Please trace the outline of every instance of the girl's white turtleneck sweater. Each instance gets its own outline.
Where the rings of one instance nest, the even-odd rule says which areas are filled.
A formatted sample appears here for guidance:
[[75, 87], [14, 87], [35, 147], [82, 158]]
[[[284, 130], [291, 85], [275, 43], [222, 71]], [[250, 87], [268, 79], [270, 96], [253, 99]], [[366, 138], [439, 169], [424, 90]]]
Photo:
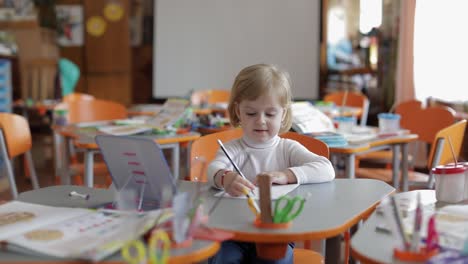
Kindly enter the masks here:
[[[299, 184], [312, 183], [318, 183], [330, 181], [335, 178], [335, 174], [334, 169], [330, 161], [325, 157], [317, 155], [311, 152], [298, 142], [294, 140], [282, 138], [276, 136], [263, 144], [254, 143], [245, 137], [224, 143], [226, 150], [243, 173], [250, 181], [254, 181], [255, 177], [261, 172], [274, 171], [283, 171], [289, 168], [295, 175]], [[213, 179], [214, 175], [220, 170], [235, 170], [221, 149], [219, 149], [214, 160], [209, 164], [207, 172], [207, 177], [212, 186], [215, 186]]]

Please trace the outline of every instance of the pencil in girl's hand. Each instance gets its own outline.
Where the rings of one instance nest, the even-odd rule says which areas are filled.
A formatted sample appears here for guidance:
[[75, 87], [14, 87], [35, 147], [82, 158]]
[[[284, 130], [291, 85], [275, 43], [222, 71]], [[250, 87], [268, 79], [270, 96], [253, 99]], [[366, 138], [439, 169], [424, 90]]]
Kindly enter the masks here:
[[229, 160], [230, 162], [233, 166], [238, 174], [243, 178], [247, 180], [247, 179], [243, 173], [241, 172], [239, 168], [236, 164], [231, 158], [227, 152], [227, 151], [224, 146], [222, 142], [218, 139], [217, 141], [221, 148], [224, 153]]
[[257, 205], [254, 200], [249, 194], [249, 191], [246, 187], [244, 190], [244, 194], [245, 194], [247, 198], [247, 202], [250, 209], [255, 215], [255, 216], [259, 216], [260, 212], [260, 211]]
[[[243, 179], [248, 180], [245, 176], [241, 171], [237, 165], [232, 159], [229, 155], [222, 142], [218, 139], [217, 141], [220, 147], [235, 169], [236, 171]], [[250, 207], [253, 212], [257, 215], [260, 213], [260, 210], [258, 206], [252, 197], [248, 194], [251, 192], [247, 189], [245, 189], [244, 192], [248, 200], [249, 207]]]

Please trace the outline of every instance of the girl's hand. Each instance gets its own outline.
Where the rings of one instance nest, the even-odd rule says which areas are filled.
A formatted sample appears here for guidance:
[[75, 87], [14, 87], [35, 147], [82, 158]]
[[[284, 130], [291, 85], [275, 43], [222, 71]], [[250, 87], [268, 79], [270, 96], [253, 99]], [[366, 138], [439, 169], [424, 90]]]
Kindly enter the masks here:
[[230, 172], [224, 175], [224, 187], [226, 192], [230, 195], [236, 197], [242, 195], [244, 195], [244, 189], [249, 189], [249, 191], [254, 189], [255, 185], [249, 181], [241, 177], [238, 173], [234, 172]]
[[297, 181], [297, 179], [292, 171], [288, 170], [284, 171], [277, 171], [263, 172], [258, 175], [257, 174], [257, 178], [259, 175], [267, 175], [270, 177], [273, 184], [278, 184], [282, 185], [292, 183], [296, 183]]

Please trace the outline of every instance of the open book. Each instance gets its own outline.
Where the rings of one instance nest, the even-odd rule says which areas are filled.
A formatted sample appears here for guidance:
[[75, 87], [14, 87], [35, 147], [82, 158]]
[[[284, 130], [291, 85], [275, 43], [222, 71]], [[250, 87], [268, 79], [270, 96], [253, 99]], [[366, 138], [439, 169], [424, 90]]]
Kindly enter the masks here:
[[140, 236], [151, 228], [162, 211], [154, 211], [146, 213], [133, 213], [119, 211], [82, 209], [44, 206], [16, 201], [13, 201], [0, 206], [0, 239], [7, 241], [9, 249], [31, 254], [48, 255], [56, 257], [79, 259], [98, 261], [116, 252], [127, 242]]

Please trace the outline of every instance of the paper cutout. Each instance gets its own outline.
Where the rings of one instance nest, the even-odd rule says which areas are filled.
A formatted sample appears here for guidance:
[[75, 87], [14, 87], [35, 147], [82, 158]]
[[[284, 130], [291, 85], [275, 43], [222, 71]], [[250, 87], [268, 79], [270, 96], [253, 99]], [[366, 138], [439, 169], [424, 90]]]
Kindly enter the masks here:
[[190, 222], [189, 223], [188, 213], [191, 208], [190, 196], [188, 192], [178, 193], [178, 194], [174, 196], [173, 203], [173, 210], [174, 214], [173, 221], [173, 238], [176, 243], [180, 243], [186, 240], [186, 237]]
[[88, 33], [93, 36], [99, 37], [100, 36], [105, 32], [107, 25], [106, 21], [101, 17], [99, 16], [93, 16], [89, 18], [86, 24], [86, 28]]
[[114, 22], [119, 20], [123, 17], [124, 11], [120, 3], [109, 3], [105, 6], [104, 11], [104, 16], [110, 21]]

